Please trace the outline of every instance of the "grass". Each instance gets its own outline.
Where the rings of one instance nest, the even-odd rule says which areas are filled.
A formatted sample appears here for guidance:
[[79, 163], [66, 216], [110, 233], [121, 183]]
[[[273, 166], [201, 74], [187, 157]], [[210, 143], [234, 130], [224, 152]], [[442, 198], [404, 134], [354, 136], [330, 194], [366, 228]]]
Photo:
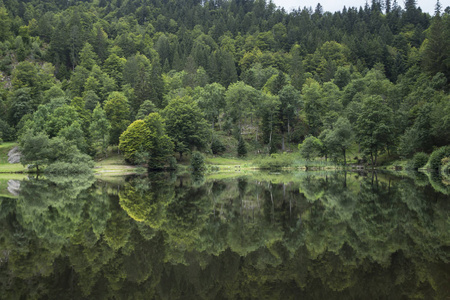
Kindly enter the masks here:
[[123, 155], [119, 154], [115, 152], [108, 153], [108, 157], [101, 160], [96, 161], [94, 171], [96, 176], [107, 177], [116, 176], [120, 176], [134, 174], [138, 171], [138, 167], [129, 165], [125, 161]]
[[20, 164], [12, 164], [8, 163], [8, 153], [13, 147], [17, 146], [17, 143], [11, 142], [6, 142], [1, 144], [0, 145], [0, 173], [20, 173], [27, 172], [27, 169], [19, 163]]

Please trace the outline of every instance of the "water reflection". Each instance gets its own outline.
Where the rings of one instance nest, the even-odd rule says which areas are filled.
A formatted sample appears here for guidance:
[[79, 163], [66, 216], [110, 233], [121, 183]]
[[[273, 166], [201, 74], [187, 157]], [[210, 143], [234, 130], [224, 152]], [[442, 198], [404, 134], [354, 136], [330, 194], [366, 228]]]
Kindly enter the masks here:
[[417, 174], [411, 179], [378, 174], [334, 173], [267, 174], [260, 173], [228, 179], [208, 177], [198, 178], [161, 173], [146, 177], [134, 177], [122, 182], [109, 183], [89, 177], [31, 179], [20, 182], [18, 199], [0, 198], [0, 222], [3, 229], [0, 233], [0, 295], [6, 299], [35, 298], [63, 299], [107, 299], [111, 298], [144, 299], [213, 299], [258, 298], [295, 299], [404, 298], [447, 299], [450, 295], [450, 200], [447, 187], [438, 179]]

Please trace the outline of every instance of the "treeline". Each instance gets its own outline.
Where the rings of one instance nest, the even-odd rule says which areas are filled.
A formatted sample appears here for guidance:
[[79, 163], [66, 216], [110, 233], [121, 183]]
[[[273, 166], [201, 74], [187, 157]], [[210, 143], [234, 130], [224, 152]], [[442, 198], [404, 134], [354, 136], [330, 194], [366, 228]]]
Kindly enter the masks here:
[[335, 13], [324, 12], [319, 4], [315, 9], [305, 8], [287, 12], [266, 1], [122, 1], [19, 1], [2, 0], [0, 4], [0, 107], [0, 128], [3, 140], [20, 139], [23, 147], [27, 137], [43, 134], [50, 140], [57, 138], [92, 156], [105, 155], [108, 145], [118, 145], [131, 163], [146, 162], [156, 168], [165, 166], [176, 151], [181, 159], [183, 154], [197, 149], [218, 154], [228, 150], [244, 156], [248, 150], [273, 153], [303, 142], [302, 152], [305, 157], [321, 156], [345, 162], [346, 151], [357, 142], [365, 159], [376, 165], [378, 156], [386, 152], [390, 156], [410, 157], [420, 151], [431, 153], [434, 148], [450, 144], [450, 101], [448, 93], [450, 86], [450, 7], [443, 9], [437, 1], [434, 17], [422, 12], [412, 0], [407, 0], [403, 9], [394, 1], [376, 1], [359, 8], [347, 8]]

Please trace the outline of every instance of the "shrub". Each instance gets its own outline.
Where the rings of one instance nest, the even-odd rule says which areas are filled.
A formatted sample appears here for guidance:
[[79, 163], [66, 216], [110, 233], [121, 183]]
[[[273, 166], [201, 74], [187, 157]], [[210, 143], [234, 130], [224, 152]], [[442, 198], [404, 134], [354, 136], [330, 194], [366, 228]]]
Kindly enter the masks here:
[[206, 167], [205, 165], [204, 156], [199, 152], [197, 151], [193, 153], [191, 159], [191, 166], [194, 172], [199, 172], [204, 171]]
[[278, 155], [280, 154], [272, 154], [270, 156], [256, 160], [255, 163], [262, 169], [280, 169], [284, 167], [287, 167], [292, 166], [293, 162], [293, 158], [291, 156], [284, 154]]
[[417, 152], [409, 162], [407, 168], [416, 170], [424, 166], [425, 166], [428, 161], [429, 157], [426, 153], [422, 152]]
[[220, 154], [224, 152], [226, 149], [225, 145], [224, 145], [220, 139], [216, 138], [214, 138], [212, 143], [211, 146], [212, 153], [216, 155], [216, 154]]
[[87, 174], [92, 172], [91, 167], [90, 169], [90, 164], [86, 163], [78, 164], [80, 163], [72, 163], [60, 161], [61, 162], [56, 162], [51, 164], [45, 169], [45, 173], [48, 174], [52, 174], [63, 175], [67, 176], [75, 174]]
[[444, 158], [450, 156], [450, 146], [446, 146], [438, 148], [434, 151], [433, 152], [430, 156], [428, 164], [429, 164], [429, 168], [436, 170], [438, 170], [441, 166], [443, 157]]

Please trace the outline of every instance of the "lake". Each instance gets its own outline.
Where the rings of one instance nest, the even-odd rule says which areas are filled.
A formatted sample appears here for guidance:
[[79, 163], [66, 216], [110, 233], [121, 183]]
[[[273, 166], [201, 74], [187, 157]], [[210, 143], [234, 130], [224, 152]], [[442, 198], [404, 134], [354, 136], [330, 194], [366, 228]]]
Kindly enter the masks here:
[[450, 299], [450, 188], [435, 174], [413, 173], [407, 176], [377, 173], [329, 173], [321, 172], [277, 173], [254, 172], [246, 175], [219, 173], [206, 176], [195, 176], [160, 173], [144, 177], [115, 178], [103, 180], [92, 177], [50, 177], [45, 179], [9, 180], [9, 194], [0, 196], [0, 299], [358, 299]]

